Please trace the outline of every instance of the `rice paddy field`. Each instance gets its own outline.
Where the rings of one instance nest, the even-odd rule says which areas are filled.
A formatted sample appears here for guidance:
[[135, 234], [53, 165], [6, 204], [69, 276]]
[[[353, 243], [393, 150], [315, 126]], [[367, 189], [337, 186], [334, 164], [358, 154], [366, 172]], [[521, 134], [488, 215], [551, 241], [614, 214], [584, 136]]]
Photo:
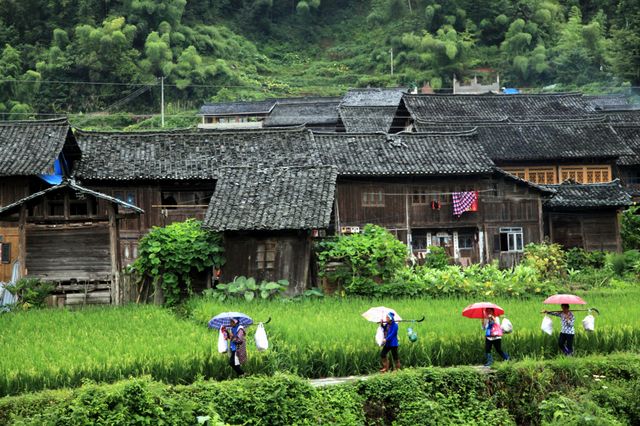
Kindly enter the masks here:
[[[461, 310], [478, 299], [408, 299], [386, 300], [326, 298], [316, 300], [286, 301], [221, 302], [194, 298], [188, 305], [188, 318], [180, 318], [170, 311], [155, 306], [135, 306], [85, 309], [81, 311], [46, 310], [0, 314], [0, 396], [43, 389], [80, 385], [85, 378], [107, 383], [132, 376], [146, 375], [168, 383], [189, 383], [199, 377], [219, 379], [232, 377], [225, 354], [217, 354], [217, 334], [205, 326], [213, 315], [225, 311], [242, 311], [258, 320], [273, 319], [266, 327], [270, 346], [268, 351], [257, 352], [253, 343], [253, 326], [249, 330], [247, 371], [251, 374], [269, 374], [285, 371], [308, 377], [344, 376], [378, 371], [378, 349], [374, 341], [376, 325], [363, 319], [360, 314], [373, 306], [384, 305], [393, 308], [404, 318], [427, 318], [420, 324], [400, 324], [400, 354], [404, 366], [455, 365], [483, 363], [483, 336], [479, 321], [461, 317]], [[602, 313], [596, 317], [596, 332], [588, 334], [582, 331], [580, 322], [586, 313], [576, 313], [576, 356], [624, 351], [640, 352], [640, 289], [592, 292], [581, 295]], [[547, 336], [540, 329], [542, 299], [497, 299], [491, 300], [503, 307], [514, 326], [514, 332], [503, 337], [503, 348], [515, 359], [533, 358], [540, 359], [558, 356], [556, 342], [560, 326], [556, 318], [554, 336]], [[418, 332], [418, 341], [412, 344], [406, 336], [408, 325]]]

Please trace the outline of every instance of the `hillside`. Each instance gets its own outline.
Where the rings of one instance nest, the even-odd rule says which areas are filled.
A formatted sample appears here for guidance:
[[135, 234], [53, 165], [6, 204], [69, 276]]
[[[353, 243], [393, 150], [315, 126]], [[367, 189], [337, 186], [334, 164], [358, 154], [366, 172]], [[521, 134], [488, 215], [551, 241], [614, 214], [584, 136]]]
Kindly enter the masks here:
[[[165, 94], [170, 116], [194, 109], [205, 100], [255, 99], [287, 95], [337, 95], [354, 86], [420, 86], [427, 81], [435, 89], [450, 87], [453, 74], [463, 79], [488, 70], [490, 79], [498, 72], [504, 85], [532, 88], [554, 85], [555, 89], [611, 92], [640, 82], [640, 4], [633, 0], [492, 0], [480, 3], [473, 0], [307, 0], [283, 3], [270, 0], [167, 0], [159, 3], [151, 0], [31, 0], [0, 2], [0, 113], [7, 119], [24, 119], [40, 114], [98, 113], [105, 117], [121, 110], [141, 114], [157, 111], [160, 99], [159, 78], [164, 76]], [[394, 72], [391, 76], [391, 50]]]

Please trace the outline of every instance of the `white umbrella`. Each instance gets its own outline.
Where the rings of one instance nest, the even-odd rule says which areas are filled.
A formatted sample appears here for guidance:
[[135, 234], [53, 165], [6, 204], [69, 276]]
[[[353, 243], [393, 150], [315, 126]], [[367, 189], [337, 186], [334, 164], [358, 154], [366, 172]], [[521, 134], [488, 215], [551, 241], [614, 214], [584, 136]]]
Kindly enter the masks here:
[[378, 323], [385, 320], [388, 313], [391, 312], [394, 314], [394, 320], [397, 321], [403, 320], [401, 318], [394, 309], [389, 308], [382, 306], [378, 306], [380, 307], [375, 307], [371, 308], [361, 315], [368, 321]]

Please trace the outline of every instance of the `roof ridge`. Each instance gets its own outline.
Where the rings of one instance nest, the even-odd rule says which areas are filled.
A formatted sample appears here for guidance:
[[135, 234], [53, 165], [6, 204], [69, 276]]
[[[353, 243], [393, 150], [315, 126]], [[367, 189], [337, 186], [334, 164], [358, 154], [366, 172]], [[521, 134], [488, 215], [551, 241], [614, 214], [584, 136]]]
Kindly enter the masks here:
[[38, 125], [65, 124], [69, 125], [67, 116], [60, 117], [46, 119], [32, 120], [10, 120], [0, 121], [0, 126], [26, 125]]
[[581, 97], [585, 94], [581, 92], [558, 92], [556, 93], [522, 93], [514, 95], [508, 95], [501, 93], [466, 94], [440, 93], [406, 93], [402, 96], [415, 97], [473, 97], [477, 98], [486, 97], [509, 97], [513, 98], [530, 96], [533, 97], [544, 97], [548, 96], [557, 97], [571, 97], [569, 96]]

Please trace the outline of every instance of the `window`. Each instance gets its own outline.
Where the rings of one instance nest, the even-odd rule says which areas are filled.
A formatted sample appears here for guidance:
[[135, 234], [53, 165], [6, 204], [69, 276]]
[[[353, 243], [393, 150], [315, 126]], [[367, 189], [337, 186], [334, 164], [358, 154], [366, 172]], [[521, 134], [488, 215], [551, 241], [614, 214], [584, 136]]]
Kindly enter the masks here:
[[11, 263], [11, 243], [0, 243], [0, 262], [4, 264]]
[[127, 192], [126, 198], [126, 202], [129, 204], [135, 205], [136, 201], [136, 197], [134, 192]]
[[276, 243], [272, 241], [265, 241], [257, 245], [256, 252], [256, 266], [259, 271], [263, 271], [275, 269], [274, 268], [276, 253]]
[[64, 193], [58, 192], [49, 199], [47, 200], [48, 212], [48, 216], [64, 216], [65, 212], [64, 211]]
[[458, 245], [459, 249], [472, 249], [474, 244], [474, 238], [473, 234], [459, 234], [458, 237]]
[[519, 178], [527, 180], [526, 179], [526, 169], [524, 168], [505, 168], [504, 170], [509, 173], [518, 177]]
[[413, 189], [412, 198], [412, 204], [427, 204], [427, 195], [423, 192], [426, 192], [421, 188], [415, 188]]
[[564, 166], [560, 168], [560, 177], [562, 182], [569, 179], [573, 180], [579, 183], [594, 183], [609, 182], [611, 179], [611, 171], [609, 166]]
[[555, 169], [552, 167], [542, 167], [540, 168], [529, 168], [527, 180], [534, 183], [543, 184], [556, 184]]
[[517, 228], [500, 228], [500, 251], [507, 252], [519, 252], [523, 251], [523, 232], [522, 228]]
[[365, 189], [365, 192], [362, 193], [362, 205], [365, 206], [384, 207], [385, 204], [384, 199], [384, 195], [382, 190], [374, 190], [376, 189], [368, 190]]

